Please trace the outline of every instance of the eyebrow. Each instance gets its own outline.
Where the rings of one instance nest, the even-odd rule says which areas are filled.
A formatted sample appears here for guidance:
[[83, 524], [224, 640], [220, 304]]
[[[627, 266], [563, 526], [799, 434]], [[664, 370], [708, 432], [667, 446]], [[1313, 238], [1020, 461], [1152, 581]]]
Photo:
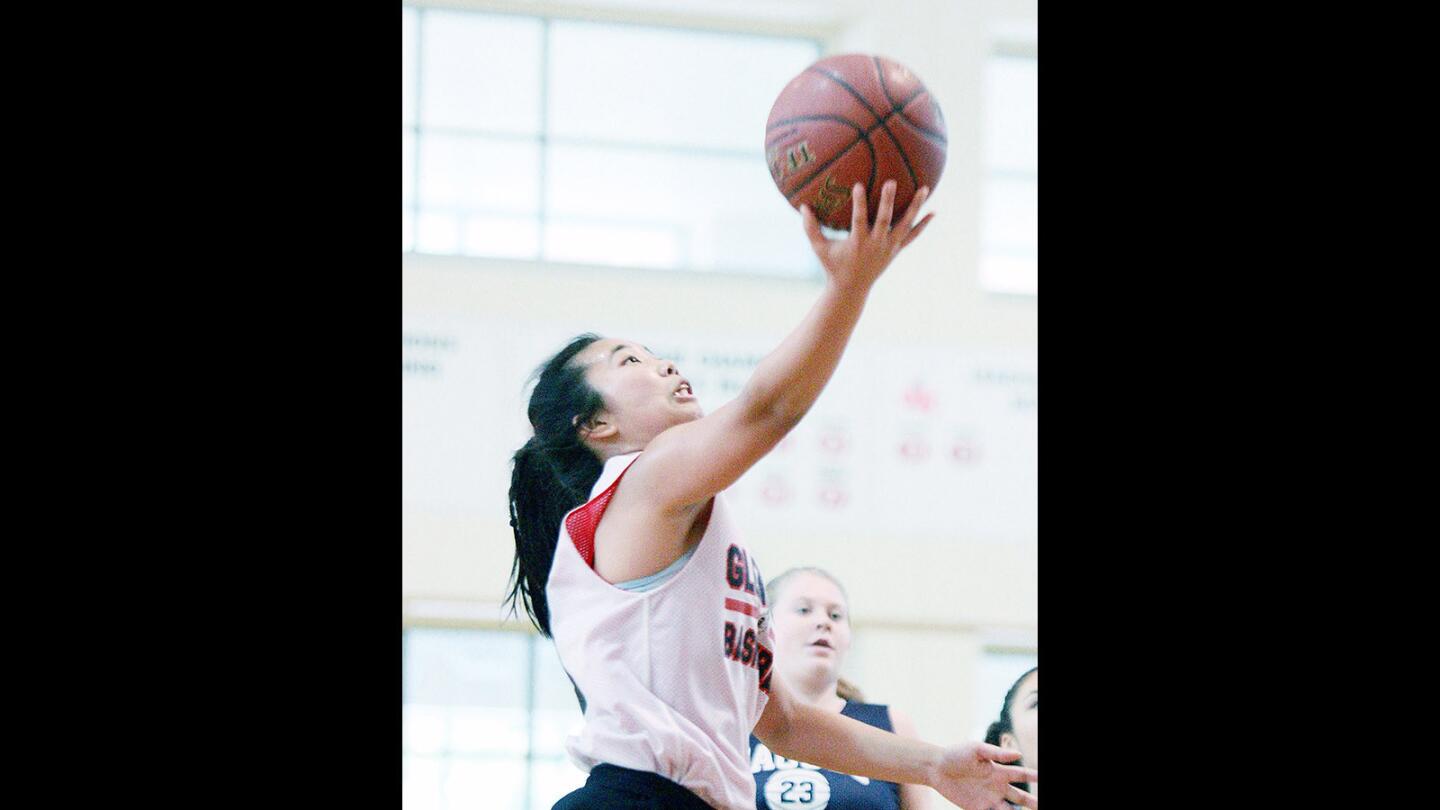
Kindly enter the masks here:
[[815, 604], [822, 605], [830, 609], [846, 609], [845, 603], [829, 602], [825, 602], [801, 596], [803, 597], [796, 597], [796, 602], [804, 602], [808, 604]]
[[[615, 347], [610, 354], [611, 358], [620, 351], [624, 349], [631, 348], [626, 344], [620, 344]], [[653, 357], [657, 356], [652, 350], [647, 347], [642, 345], [640, 348]]]

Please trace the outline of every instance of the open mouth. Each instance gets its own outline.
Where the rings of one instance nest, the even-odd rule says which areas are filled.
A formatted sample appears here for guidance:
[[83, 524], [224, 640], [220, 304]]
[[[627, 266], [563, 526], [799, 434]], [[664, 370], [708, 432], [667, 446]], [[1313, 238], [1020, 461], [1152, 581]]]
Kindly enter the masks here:
[[691, 400], [695, 398], [689, 381], [682, 381], [673, 393], [673, 396], [678, 400]]

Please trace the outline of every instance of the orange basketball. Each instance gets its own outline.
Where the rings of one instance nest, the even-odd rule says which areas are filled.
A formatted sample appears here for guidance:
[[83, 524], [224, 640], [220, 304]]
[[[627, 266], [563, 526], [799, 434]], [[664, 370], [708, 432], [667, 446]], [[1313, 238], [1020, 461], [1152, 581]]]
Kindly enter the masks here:
[[851, 221], [851, 189], [856, 182], [865, 184], [869, 218], [873, 222], [879, 204], [881, 187], [886, 180], [898, 181], [893, 216], [898, 221], [919, 187], [929, 186], [933, 191], [943, 172], [946, 154], [946, 131], [940, 107], [916, 75], [904, 66], [879, 55], [847, 54], [825, 57], [804, 70], [784, 87], [771, 108], [766, 130], [766, 156], [775, 185], [794, 208], [808, 203], [823, 226], [847, 231]]

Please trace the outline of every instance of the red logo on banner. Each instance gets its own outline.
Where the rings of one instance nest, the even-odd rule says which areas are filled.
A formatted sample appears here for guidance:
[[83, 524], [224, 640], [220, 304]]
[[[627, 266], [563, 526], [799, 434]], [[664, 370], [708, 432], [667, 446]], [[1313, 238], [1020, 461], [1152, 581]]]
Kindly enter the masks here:
[[973, 464], [978, 460], [979, 452], [978, 448], [968, 442], [960, 441], [955, 444], [951, 449], [951, 456], [957, 463], [966, 464]]
[[765, 483], [761, 491], [761, 497], [768, 505], [777, 506], [787, 503], [791, 498], [791, 492], [789, 487], [783, 479], [771, 478]]
[[904, 402], [906, 406], [912, 409], [927, 413], [935, 407], [935, 395], [917, 382], [910, 387], [904, 395]]
[[904, 440], [900, 446], [899, 450], [901, 457], [907, 461], [914, 462], [924, 461], [930, 454], [930, 450], [929, 446], [923, 439], [915, 438]]

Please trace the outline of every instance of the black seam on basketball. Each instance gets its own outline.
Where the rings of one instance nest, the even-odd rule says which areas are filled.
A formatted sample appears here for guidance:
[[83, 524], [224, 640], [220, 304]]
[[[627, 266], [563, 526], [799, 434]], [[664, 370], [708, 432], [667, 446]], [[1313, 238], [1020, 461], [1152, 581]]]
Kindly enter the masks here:
[[863, 134], [853, 142], [838, 152], [829, 160], [819, 166], [815, 171], [796, 187], [796, 190], [785, 198], [793, 204], [793, 200], [828, 167], [848, 154], [857, 144], [864, 143], [870, 153], [871, 161], [871, 168], [870, 179], [866, 186], [867, 190], [873, 184], [876, 167], [875, 149], [868, 137]]
[[911, 165], [903, 146], [895, 135], [882, 119], [881, 125], [894, 143], [910, 178], [912, 183], [912, 194], [919, 189], [918, 179]]
[[895, 104], [895, 100], [888, 91], [888, 87], [885, 81], [881, 64], [878, 56], [871, 56], [874, 63], [882, 91], [882, 93], [893, 109], [899, 109]]
[[910, 117], [904, 110], [913, 101], [915, 97], [911, 97], [898, 111], [902, 118], [908, 122], [917, 130], [929, 136], [933, 139], [938, 139], [941, 144], [946, 144], [946, 137], [943, 133], [937, 132], [919, 123]]
[[[811, 121], [830, 121], [842, 123], [853, 128], [856, 134], [855, 140], [843, 146], [832, 158], [821, 164], [813, 170], [812, 174], [804, 179], [797, 188], [802, 189], [811, 182], [826, 168], [845, 155], [854, 145], [862, 140], [868, 141], [864, 128], [843, 117], [830, 115], [813, 115], [809, 116], [800, 116], [779, 120], [767, 129], [767, 133], [773, 128], [792, 123]], [[765, 144], [767, 148], [773, 145], [768, 139]], [[796, 195], [792, 194], [787, 197], [787, 201]], [[872, 157], [873, 159], [873, 146], [871, 146]]]
[[858, 91], [842, 78], [828, 71], [811, 66], [807, 69], [829, 78], [841, 86], [875, 116], [877, 123], [865, 131], [866, 136], [878, 126], [884, 129], [895, 144], [912, 182], [912, 189], [918, 189], [918, 180], [898, 139], [885, 125], [885, 119], [894, 114], [893, 110], [889, 115], [882, 116], [872, 107]]
[[[878, 168], [878, 161], [876, 157], [874, 146], [867, 133], [864, 140], [870, 152], [871, 164], [871, 170], [866, 184], [867, 194], [869, 189], [873, 188], [875, 181]], [[867, 209], [866, 216], [868, 224], [869, 218], [868, 209], [869, 201], [867, 196]]]
[[[829, 164], [834, 163], [855, 147], [855, 144], [863, 142], [868, 144], [871, 140], [863, 134], [855, 135], [855, 140], [850, 141], [844, 148], [836, 153], [834, 157], [815, 167], [815, 172], [811, 172], [798, 187], [802, 189], [810, 184], [819, 174], [825, 170], [829, 169]], [[876, 151], [876, 147], [870, 146], [871, 155]], [[789, 197], [784, 198], [789, 200]]]
[[930, 141], [936, 143], [941, 146], [948, 146], [945, 136], [936, 133], [928, 129], [906, 116], [901, 111], [900, 115], [902, 120], [911, 127], [913, 131]]
[[[910, 178], [912, 182], [912, 191], [918, 191], [919, 186], [918, 179], [914, 172], [903, 147], [896, 136], [886, 125], [886, 121], [899, 111], [892, 111], [874, 125], [865, 131], [864, 135], [868, 139], [870, 133], [877, 129], [884, 129], [895, 145]], [[873, 185], [873, 172], [872, 174], [871, 183], [867, 185], [867, 189]]]
[[825, 76], [838, 84], [849, 93], [869, 111], [878, 122], [882, 117], [855, 88], [839, 76], [827, 70], [816, 68], [812, 65], [808, 70], [814, 71], [821, 75]]
[[[774, 129], [780, 126], [794, 123], [814, 121], [833, 121], [842, 123], [854, 129], [858, 137], [865, 132], [864, 127], [842, 117], [826, 115], [815, 115], [811, 116], [802, 116], [784, 119], [776, 122], [765, 131], [767, 135]], [[771, 142], [767, 138], [766, 146], [772, 146]]]

